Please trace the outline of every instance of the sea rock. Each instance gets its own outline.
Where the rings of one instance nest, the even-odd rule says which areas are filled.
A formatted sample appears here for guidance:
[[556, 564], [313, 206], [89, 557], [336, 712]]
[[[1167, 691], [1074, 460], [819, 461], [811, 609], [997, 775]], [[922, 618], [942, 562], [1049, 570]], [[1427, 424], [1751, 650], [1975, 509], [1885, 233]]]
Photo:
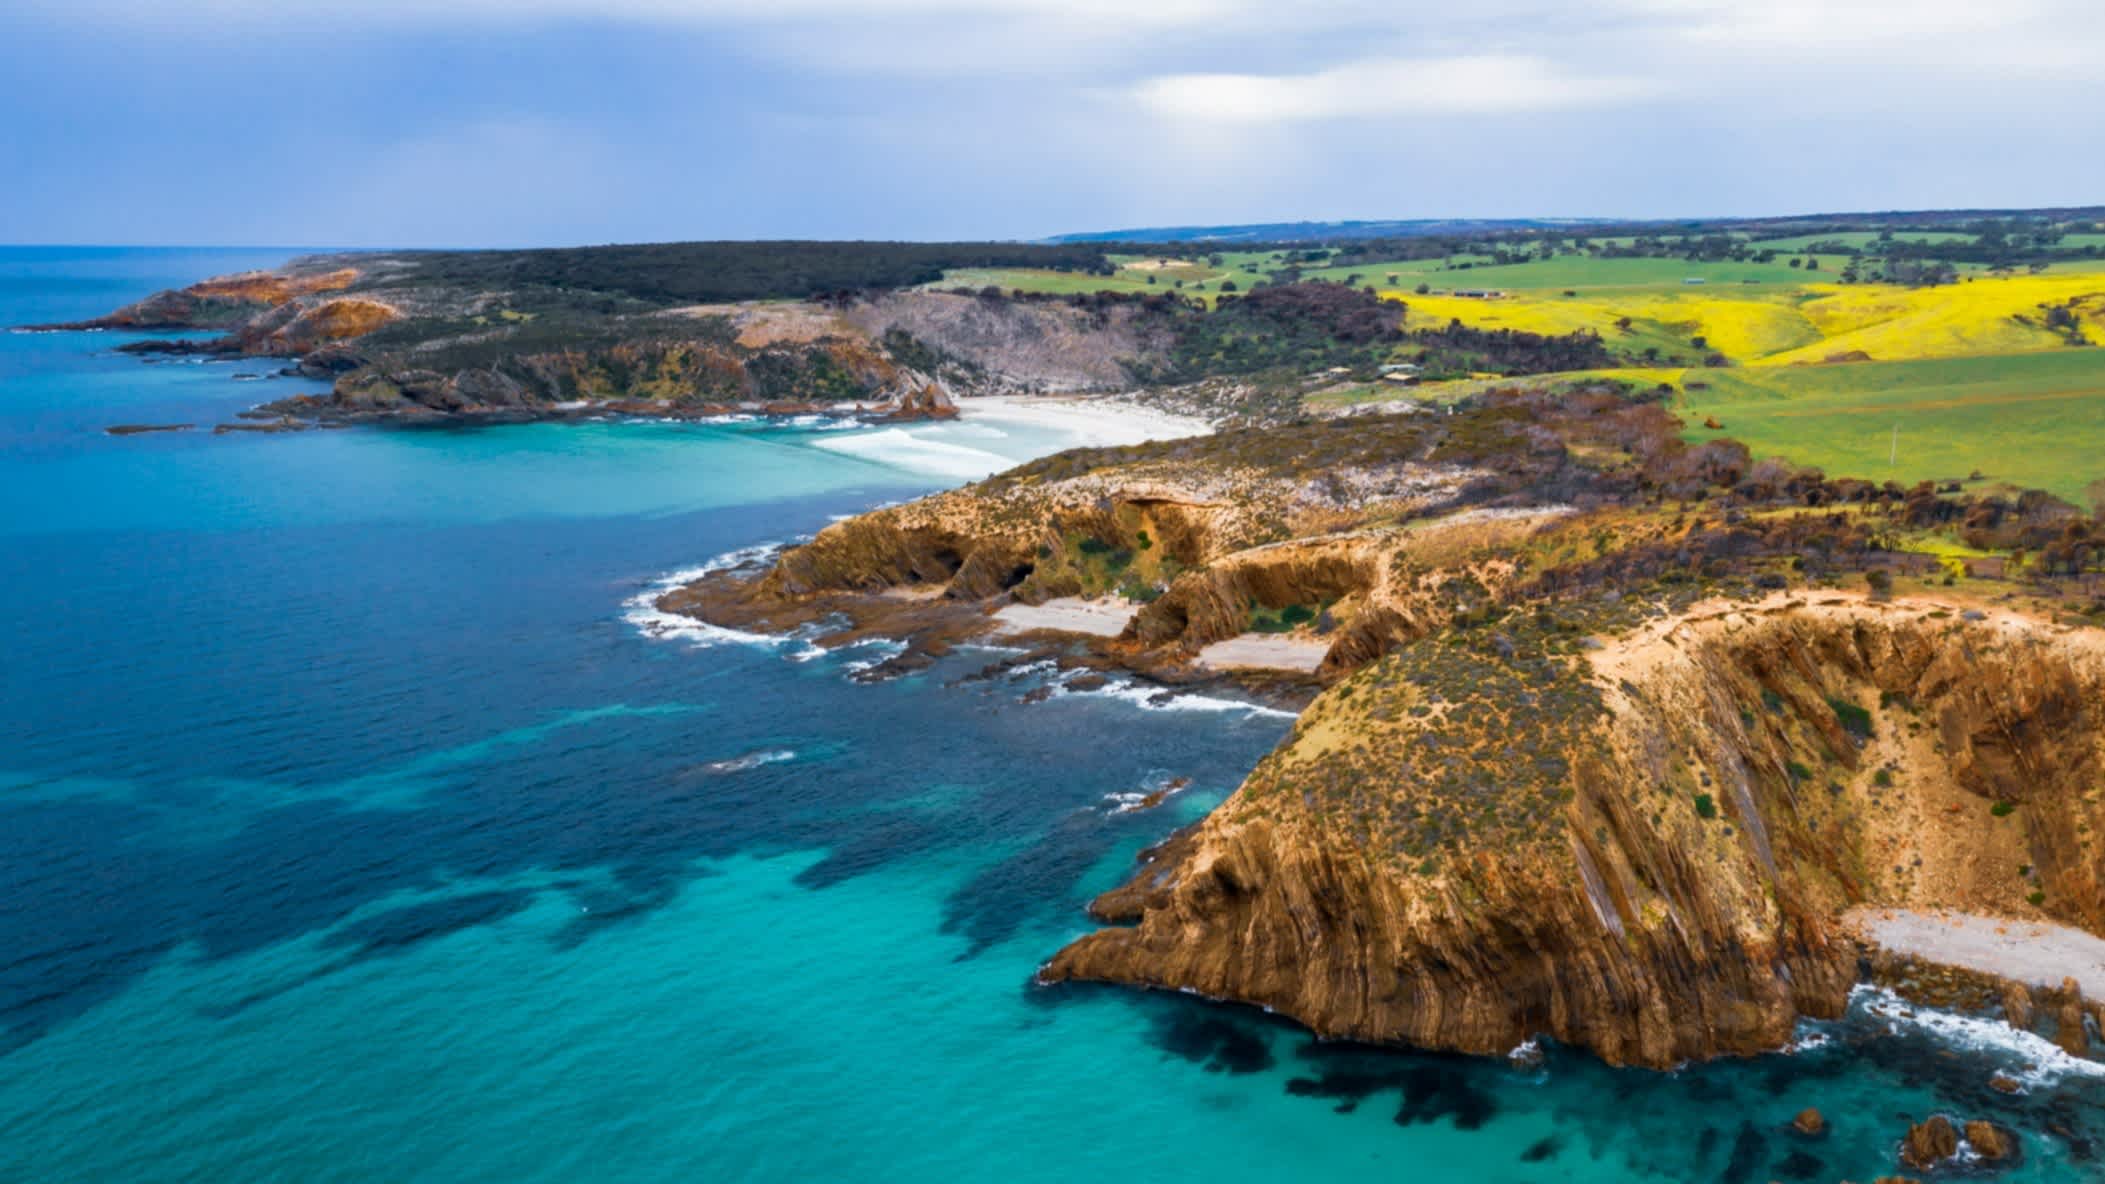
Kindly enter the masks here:
[[2005, 985], [2002, 1001], [2007, 1023], [2014, 1028], [2029, 1031], [2035, 1020], [2035, 1009], [2031, 994], [2024, 984], [2013, 981]]
[[2065, 1051], [2075, 1056], [2086, 1056], [2089, 1050], [2090, 1040], [2086, 1025], [2087, 1011], [2079, 982], [2071, 976], [2063, 979], [2056, 1012], [2055, 1043]]
[[1983, 1160], [1994, 1162], [2006, 1159], [2015, 1150], [2015, 1136], [1987, 1120], [1971, 1120], [1964, 1124], [1964, 1136], [1966, 1141]]
[[1927, 1171], [1954, 1157], [1958, 1151], [1960, 1133], [1944, 1115], [1934, 1115], [1922, 1123], [1912, 1125], [1903, 1141], [1900, 1156], [1902, 1163], [1909, 1168]]
[[2018, 1080], [2003, 1073], [1995, 1073], [1989, 1080], [1989, 1087], [1997, 1092], [2005, 1094], [2016, 1094], [2023, 1091], [2023, 1085]]
[[1818, 1137], [1827, 1133], [1827, 1124], [1821, 1112], [1815, 1108], [1808, 1107], [1797, 1114], [1790, 1125], [1795, 1132], [1808, 1137]]
[[164, 432], [177, 432], [189, 430], [196, 425], [189, 423], [174, 423], [172, 424], [123, 424], [113, 425], [104, 429], [107, 434], [114, 436], [126, 436], [140, 434]]

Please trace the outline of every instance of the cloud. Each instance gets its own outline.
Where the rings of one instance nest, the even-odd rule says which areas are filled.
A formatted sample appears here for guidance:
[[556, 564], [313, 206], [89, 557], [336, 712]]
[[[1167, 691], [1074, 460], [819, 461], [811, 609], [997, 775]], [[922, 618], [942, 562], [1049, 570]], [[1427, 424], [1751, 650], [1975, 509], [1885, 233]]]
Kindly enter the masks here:
[[1229, 74], [1185, 74], [1154, 78], [1138, 84], [1131, 93], [1148, 110], [1170, 119], [1241, 124], [1264, 124], [1361, 117], [1408, 116], [1415, 114], [1509, 113], [1565, 109], [1627, 102], [1659, 92], [1659, 83], [1643, 78], [1575, 75], [1540, 57], [1524, 55], [1484, 55], [1431, 59], [1386, 59], [1345, 64], [1310, 73], [1283, 75]]

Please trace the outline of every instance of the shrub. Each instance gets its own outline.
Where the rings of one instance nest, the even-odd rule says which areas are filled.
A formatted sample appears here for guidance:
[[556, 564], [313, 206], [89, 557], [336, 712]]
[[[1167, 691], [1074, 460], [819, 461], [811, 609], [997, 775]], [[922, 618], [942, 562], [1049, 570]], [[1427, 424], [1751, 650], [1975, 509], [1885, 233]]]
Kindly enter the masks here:
[[1698, 793], [1694, 797], [1694, 803], [1697, 814], [1705, 820], [1715, 819], [1718, 813], [1714, 799], [1710, 794]]
[[1997, 801], [1991, 808], [1991, 814], [1998, 818], [2006, 817], [2012, 813], [2016, 807], [2014, 803], [2006, 801]]
[[1871, 713], [1863, 707], [1843, 699], [1830, 697], [1828, 702], [1843, 729], [1860, 742], [1869, 740], [1873, 736], [1875, 729]]

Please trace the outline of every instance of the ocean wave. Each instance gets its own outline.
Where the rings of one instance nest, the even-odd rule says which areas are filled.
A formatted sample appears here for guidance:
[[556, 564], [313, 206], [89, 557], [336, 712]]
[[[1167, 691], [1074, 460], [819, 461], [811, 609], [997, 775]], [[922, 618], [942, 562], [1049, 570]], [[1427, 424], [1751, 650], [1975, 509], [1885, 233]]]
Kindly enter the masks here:
[[737, 549], [712, 558], [696, 566], [680, 569], [651, 581], [644, 590], [623, 602], [623, 619], [650, 639], [684, 641], [696, 648], [733, 644], [770, 648], [799, 643], [821, 655], [826, 651], [795, 635], [771, 635], [728, 628], [660, 609], [656, 601], [679, 587], [715, 573], [761, 566], [790, 544], [777, 542]]
[[1242, 712], [1251, 717], [1271, 717], [1291, 720], [1297, 718], [1295, 713], [1245, 701], [1115, 681], [1100, 688], [1084, 691], [1073, 691], [1061, 686], [1055, 695], [1093, 696], [1120, 700], [1150, 711], [1195, 712]]
[[1188, 789], [1192, 783], [1189, 777], [1160, 777], [1152, 788], [1134, 791], [1106, 793], [1101, 800], [1110, 815], [1119, 815], [1157, 807]]
[[710, 762], [696, 767], [695, 772], [706, 775], [726, 775], [745, 771], [770, 764], [787, 762], [797, 759], [798, 753], [793, 749], [779, 748], [757, 750], [732, 758]]
[[788, 426], [819, 431], [840, 431], [860, 429], [866, 426], [865, 421], [851, 416], [838, 416], [823, 414], [804, 414], [788, 417], [785, 422]]
[[2004, 1054], [2020, 1059], [2022, 1065], [2011, 1070], [2010, 1075], [2027, 1086], [2049, 1086], [2068, 1076], [2105, 1077], [2105, 1064], [2074, 1056], [2045, 1038], [1997, 1020], [1914, 1006], [1889, 989], [1860, 983], [1851, 993], [1850, 1006], [1882, 1022], [1889, 1033], [1896, 1034], [1910, 1027], [1947, 1045], [1969, 1051]]
[[907, 642], [892, 638], [876, 637], [862, 640], [839, 648], [844, 649], [872, 649], [878, 651], [878, 656], [853, 660], [844, 664], [845, 670], [852, 675], [862, 673], [874, 669], [890, 659], [906, 652], [909, 647]]
[[1250, 717], [1271, 717], [1291, 720], [1297, 718], [1296, 713], [1242, 700], [1217, 697], [1166, 687], [1143, 685], [1127, 680], [1114, 679], [1099, 687], [1078, 691], [1067, 684], [1091, 672], [1085, 669], [1061, 671], [1056, 660], [1046, 659], [1017, 666], [1010, 671], [1013, 677], [1022, 678], [1043, 674], [1049, 676], [1050, 694], [1046, 698], [1092, 697], [1114, 699], [1150, 711], [1193, 712], [1241, 712]]
[[1011, 467], [1019, 462], [993, 452], [915, 434], [899, 427], [835, 436], [814, 442], [819, 448], [890, 466], [956, 479], [976, 479]]

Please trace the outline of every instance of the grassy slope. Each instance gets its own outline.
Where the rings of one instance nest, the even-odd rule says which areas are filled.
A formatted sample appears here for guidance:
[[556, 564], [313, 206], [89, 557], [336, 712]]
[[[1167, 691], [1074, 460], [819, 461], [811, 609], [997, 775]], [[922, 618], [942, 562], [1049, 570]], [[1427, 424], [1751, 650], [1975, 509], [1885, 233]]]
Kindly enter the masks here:
[[[2105, 478], [2105, 349], [2065, 348], [2057, 352], [1806, 367], [1745, 368], [1687, 374], [1709, 388], [1683, 391], [1681, 410], [1692, 440], [1716, 436], [1700, 426], [1707, 415], [1717, 417], [1727, 434], [1746, 443], [1757, 456], [1779, 455], [1835, 473], [1902, 481], [1964, 477], [1977, 470], [1993, 481], [2047, 489], [2082, 506], [2088, 483]], [[1898, 427], [1898, 463], [1887, 463]]]

